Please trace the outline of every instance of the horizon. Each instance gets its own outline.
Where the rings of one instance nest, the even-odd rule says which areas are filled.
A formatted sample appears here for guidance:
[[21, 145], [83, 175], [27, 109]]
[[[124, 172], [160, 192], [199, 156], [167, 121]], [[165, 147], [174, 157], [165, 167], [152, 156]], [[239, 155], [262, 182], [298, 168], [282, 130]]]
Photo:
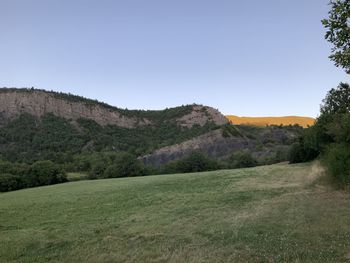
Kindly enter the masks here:
[[27, 3], [17, 0], [0, 2], [0, 9], [5, 22], [0, 25], [0, 31], [3, 36], [0, 52], [2, 58], [0, 87], [29, 87], [73, 94], [97, 100], [119, 108], [156, 110], [196, 103], [216, 108], [225, 115], [234, 115], [244, 117], [269, 117], [294, 116], [317, 117], [322, 99], [330, 89], [335, 87], [341, 82], [349, 82], [349, 77], [341, 68], [336, 68], [328, 58], [331, 48], [324, 38], [324, 30], [320, 21], [328, 15], [328, 0], [295, 1], [282, 3], [276, 0], [266, 2], [256, 1], [252, 3], [235, 3], [225, 0], [214, 3], [210, 1], [186, 1], [166, 2], [152, 0], [145, 3], [138, 0], [128, 2], [102, 1], [69, 1], [51, 2], [36, 0]]

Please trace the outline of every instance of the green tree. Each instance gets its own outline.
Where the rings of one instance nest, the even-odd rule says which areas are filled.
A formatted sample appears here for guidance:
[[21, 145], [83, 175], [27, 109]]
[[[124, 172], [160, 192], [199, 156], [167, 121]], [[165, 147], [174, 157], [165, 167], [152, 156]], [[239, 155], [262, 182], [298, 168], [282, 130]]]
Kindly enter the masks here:
[[143, 165], [139, 160], [138, 161], [134, 155], [126, 153], [124, 153], [116, 156], [115, 155], [112, 161], [112, 164], [107, 167], [103, 170], [103, 174], [98, 175], [97, 177], [100, 178], [112, 178], [123, 177], [140, 176], [145, 175], [145, 170]]
[[350, 74], [350, 10], [350, 0], [331, 0], [330, 3], [331, 8], [328, 19], [321, 20], [327, 31], [325, 37], [329, 42], [333, 44], [332, 53], [329, 58], [334, 62], [336, 66], [344, 68], [347, 73]]
[[165, 165], [162, 170], [163, 173], [186, 173], [199, 172], [216, 170], [220, 168], [220, 167], [217, 161], [210, 158], [200, 152], [194, 152], [189, 155], [179, 160], [170, 162]]
[[350, 87], [348, 83], [340, 83], [337, 88], [334, 88], [330, 90], [323, 101], [323, 103], [321, 106], [321, 115], [331, 114], [346, 113], [350, 112]]
[[26, 179], [28, 180], [28, 185], [29, 187], [34, 186], [47, 185], [61, 183], [66, 182], [67, 180], [66, 176], [63, 170], [57, 165], [50, 161], [38, 161], [31, 165], [31, 166], [29, 170], [29, 174]]
[[237, 152], [232, 154], [229, 159], [230, 167], [233, 168], [239, 168], [254, 167], [258, 164], [256, 160], [250, 153], [246, 151], [241, 151], [243, 152]]

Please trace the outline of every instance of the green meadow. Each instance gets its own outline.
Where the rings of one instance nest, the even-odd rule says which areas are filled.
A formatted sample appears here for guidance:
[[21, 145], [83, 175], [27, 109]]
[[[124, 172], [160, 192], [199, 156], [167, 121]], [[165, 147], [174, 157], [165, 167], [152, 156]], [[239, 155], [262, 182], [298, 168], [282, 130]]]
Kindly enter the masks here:
[[317, 162], [296, 165], [281, 164], [245, 169], [220, 171], [190, 174], [180, 174], [90, 181], [79, 181], [0, 194], [0, 262], [73, 262], [263, 262], [350, 262], [350, 194], [333, 189], [326, 181], [321, 168]]

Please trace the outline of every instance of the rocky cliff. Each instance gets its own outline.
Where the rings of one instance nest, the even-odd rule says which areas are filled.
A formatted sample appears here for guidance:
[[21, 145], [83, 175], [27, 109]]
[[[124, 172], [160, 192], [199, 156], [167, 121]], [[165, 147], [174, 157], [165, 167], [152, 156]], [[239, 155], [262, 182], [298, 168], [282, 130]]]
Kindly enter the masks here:
[[[0, 122], [13, 119], [24, 113], [32, 115], [36, 117], [41, 117], [48, 113], [70, 120], [76, 120], [80, 118], [89, 119], [93, 120], [101, 125], [114, 125], [125, 128], [133, 128], [146, 125], [150, 125], [160, 120], [156, 117], [162, 114], [162, 111], [132, 111], [120, 109], [106, 104], [76, 96], [72, 95], [33, 89], [8, 89], [4, 88], [0, 90]], [[175, 120], [179, 126], [190, 128], [197, 124], [203, 126], [209, 122], [219, 125], [229, 122], [219, 111], [209, 107], [198, 105], [192, 105], [189, 111]]]

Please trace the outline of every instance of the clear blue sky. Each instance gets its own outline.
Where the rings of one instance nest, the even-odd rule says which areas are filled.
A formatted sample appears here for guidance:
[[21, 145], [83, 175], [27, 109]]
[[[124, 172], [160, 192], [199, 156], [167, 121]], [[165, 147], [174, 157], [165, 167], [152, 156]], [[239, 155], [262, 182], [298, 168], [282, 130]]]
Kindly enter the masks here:
[[100, 100], [122, 108], [160, 109], [194, 102], [212, 106], [227, 114], [255, 116], [272, 115], [302, 115], [317, 116], [319, 105], [328, 90], [342, 81], [348, 81], [349, 77], [342, 69], [336, 68], [328, 58], [330, 46], [324, 39], [324, 32], [320, 20], [327, 16], [328, 0], [253, 0], [249, 1], [231, 0], [0, 0], [0, 86], [13, 87], [31, 87], [72, 93]]

